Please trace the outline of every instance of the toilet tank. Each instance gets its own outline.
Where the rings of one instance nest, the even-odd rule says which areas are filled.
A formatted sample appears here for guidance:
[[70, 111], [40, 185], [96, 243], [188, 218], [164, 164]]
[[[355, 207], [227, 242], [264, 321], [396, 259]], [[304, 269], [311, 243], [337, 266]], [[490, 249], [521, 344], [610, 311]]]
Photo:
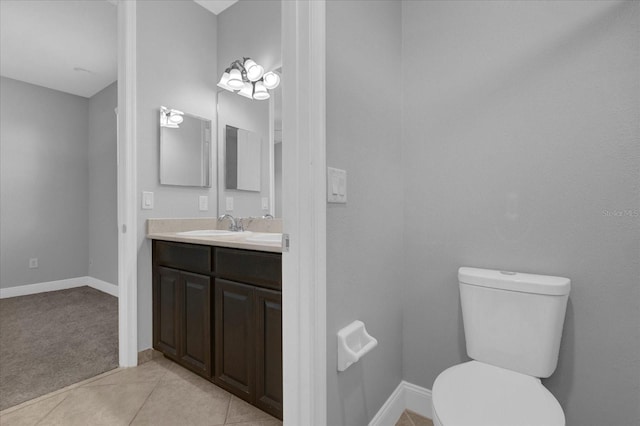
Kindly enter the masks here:
[[478, 361], [536, 377], [545, 378], [550, 376], [556, 369], [567, 301], [570, 289], [570, 280], [566, 278], [463, 267], [458, 272], [466, 344], [469, 357]]

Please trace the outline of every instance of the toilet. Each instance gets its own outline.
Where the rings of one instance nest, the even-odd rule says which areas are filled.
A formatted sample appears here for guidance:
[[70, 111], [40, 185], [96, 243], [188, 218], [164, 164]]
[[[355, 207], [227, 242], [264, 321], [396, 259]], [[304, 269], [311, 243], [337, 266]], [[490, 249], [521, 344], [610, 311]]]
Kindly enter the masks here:
[[564, 412], [557, 400], [541, 383], [540, 378], [550, 377], [556, 369], [567, 302], [570, 290], [570, 279], [558, 277], [463, 267], [458, 273], [467, 354], [473, 360], [449, 368], [438, 375], [432, 388], [432, 411], [434, 426], [565, 426]]

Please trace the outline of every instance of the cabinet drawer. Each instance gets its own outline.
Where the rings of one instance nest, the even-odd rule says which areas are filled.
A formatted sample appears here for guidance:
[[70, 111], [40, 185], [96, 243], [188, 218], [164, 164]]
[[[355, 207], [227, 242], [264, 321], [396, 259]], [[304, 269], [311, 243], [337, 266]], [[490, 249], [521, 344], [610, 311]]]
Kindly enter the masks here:
[[216, 275], [220, 277], [251, 284], [272, 289], [281, 290], [282, 286], [282, 279], [281, 254], [277, 253], [269, 253], [244, 250], [221, 248], [215, 248], [215, 261]]
[[160, 265], [193, 272], [208, 274], [212, 273], [211, 251], [211, 247], [199, 245], [154, 240], [153, 261], [154, 265]]

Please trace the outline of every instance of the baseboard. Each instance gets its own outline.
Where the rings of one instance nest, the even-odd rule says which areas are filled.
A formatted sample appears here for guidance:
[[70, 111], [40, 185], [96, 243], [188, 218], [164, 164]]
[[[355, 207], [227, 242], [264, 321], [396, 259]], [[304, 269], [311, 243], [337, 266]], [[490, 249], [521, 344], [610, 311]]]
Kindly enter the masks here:
[[84, 286], [88, 286], [116, 297], [118, 297], [118, 286], [102, 281], [92, 277], [84, 276], [67, 279], [51, 281], [33, 284], [10, 287], [0, 289], [0, 299], [29, 295], [73, 288]]
[[93, 277], [86, 277], [88, 280], [88, 286], [103, 292], [115, 297], [118, 297], [118, 286], [98, 279]]
[[405, 381], [401, 381], [397, 387], [368, 425], [371, 426], [394, 426], [405, 409], [408, 409], [427, 418], [432, 418], [431, 393], [429, 389], [423, 388]]

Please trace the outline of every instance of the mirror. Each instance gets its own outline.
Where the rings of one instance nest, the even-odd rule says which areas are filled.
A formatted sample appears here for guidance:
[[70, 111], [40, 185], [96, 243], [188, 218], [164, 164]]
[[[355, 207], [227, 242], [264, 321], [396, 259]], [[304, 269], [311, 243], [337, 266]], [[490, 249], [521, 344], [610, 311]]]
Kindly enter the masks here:
[[269, 214], [275, 217], [281, 217], [282, 158], [281, 141], [281, 87], [272, 90], [270, 100], [252, 100], [224, 90], [218, 92], [218, 109], [219, 195], [219, 214], [228, 213], [236, 217], [261, 216]]
[[202, 187], [211, 187], [211, 136], [212, 124], [210, 120], [162, 106], [160, 112], [160, 184], [167, 185]]
[[259, 134], [246, 130], [227, 125], [225, 135], [226, 151], [225, 163], [226, 177], [225, 181], [226, 189], [230, 189], [261, 192], [261, 171], [262, 141]]

